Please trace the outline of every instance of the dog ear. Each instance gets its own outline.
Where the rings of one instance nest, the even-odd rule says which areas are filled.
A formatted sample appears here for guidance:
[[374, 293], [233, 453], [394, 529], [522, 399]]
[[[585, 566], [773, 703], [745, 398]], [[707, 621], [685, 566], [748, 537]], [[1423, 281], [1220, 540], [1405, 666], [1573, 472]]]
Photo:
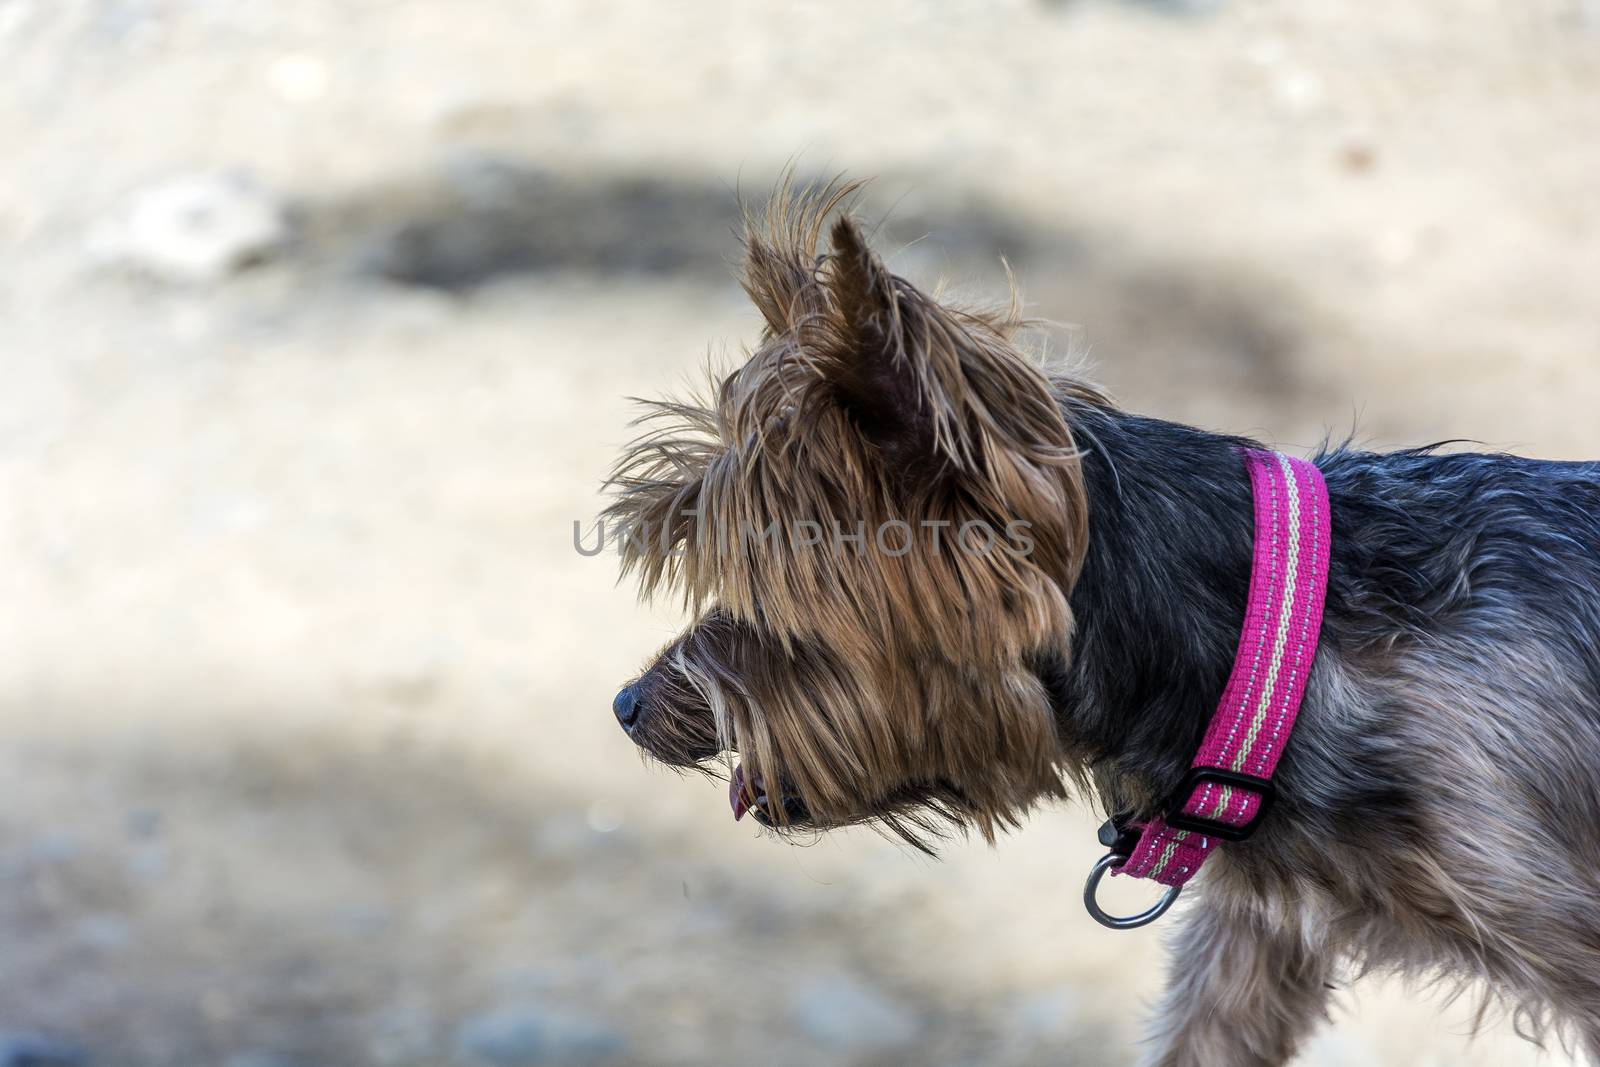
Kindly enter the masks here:
[[777, 243], [769, 234], [754, 229], [747, 238], [742, 277], [742, 286], [762, 317], [770, 334], [781, 335], [792, 331], [795, 321], [817, 313], [816, 301], [817, 291], [812, 263], [796, 246]]
[[938, 460], [939, 423], [949, 415], [928, 365], [919, 359], [919, 345], [907, 337], [907, 330], [925, 299], [908, 284], [889, 272], [867, 243], [857, 223], [846, 215], [835, 220], [830, 234], [832, 250], [821, 269], [828, 309], [817, 338], [821, 370], [837, 402], [844, 407], [865, 436], [891, 459], [919, 464]]

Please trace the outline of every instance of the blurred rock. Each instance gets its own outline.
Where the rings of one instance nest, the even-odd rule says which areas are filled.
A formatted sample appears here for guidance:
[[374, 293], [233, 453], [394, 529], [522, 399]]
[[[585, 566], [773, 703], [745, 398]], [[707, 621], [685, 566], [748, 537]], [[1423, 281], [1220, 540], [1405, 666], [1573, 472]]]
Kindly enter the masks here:
[[335, 909], [330, 917], [331, 925], [339, 932], [354, 936], [367, 937], [379, 935], [393, 925], [394, 915], [389, 909], [380, 905], [365, 903], [354, 903]]
[[107, 952], [125, 949], [133, 940], [133, 932], [128, 922], [115, 915], [101, 913], [83, 916], [74, 923], [74, 938], [80, 945], [99, 951]]
[[1352, 139], [1343, 144], [1338, 150], [1337, 157], [1339, 164], [1344, 171], [1351, 174], [1368, 174], [1374, 169], [1377, 159], [1376, 149], [1369, 142], [1358, 139]]
[[915, 1042], [919, 1027], [914, 1009], [875, 986], [851, 975], [816, 977], [804, 984], [793, 994], [790, 1011], [798, 1027], [808, 1036], [819, 1043], [838, 1049], [879, 1050], [903, 1047]]
[[436, 1061], [435, 1020], [433, 1012], [416, 997], [410, 995], [370, 1016], [365, 1028], [367, 1051], [373, 1063], [385, 1067], [393, 1065], [431, 1063]]
[[37, 835], [30, 840], [27, 847], [28, 858], [37, 866], [45, 866], [69, 862], [78, 857], [82, 850], [80, 840], [74, 835], [67, 832], [47, 831]]
[[1185, 15], [1209, 14], [1222, 8], [1222, 0], [1124, 0], [1131, 4], [1167, 13]]
[[455, 1040], [456, 1057], [463, 1063], [483, 1067], [577, 1067], [608, 1062], [620, 1055], [626, 1044], [620, 1031], [604, 1021], [530, 1006], [491, 1010], [468, 1020], [458, 1029]]
[[320, 1067], [320, 1065], [297, 1057], [275, 1052], [253, 1050], [234, 1054], [224, 1061], [224, 1067]]
[[141, 846], [127, 860], [128, 874], [138, 881], [148, 883], [161, 881], [169, 875], [172, 869], [173, 861], [171, 850], [163, 845], [158, 843]]
[[1033, 1038], [1055, 1038], [1071, 1036], [1081, 1031], [1086, 1025], [1081, 993], [1075, 988], [1068, 985], [1026, 993], [1018, 999], [1010, 1014], [1009, 1032]]
[[0, 850], [0, 879], [29, 877], [42, 870], [68, 863], [77, 858], [82, 850], [78, 839], [70, 833], [47, 831], [38, 834], [25, 841]]
[[130, 837], [147, 838], [158, 836], [163, 828], [163, 816], [159, 810], [144, 808], [129, 811], [124, 820], [124, 827]]
[[76, 1046], [31, 1035], [0, 1033], [0, 1067], [84, 1067], [89, 1061], [87, 1053]]
[[92, 228], [88, 241], [88, 253], [100, 265], [126, 269], [171, 283], [213, 284], [244, 268], [267, 259], [289, 239], [288, 213], [280, 200], [251, 177], [242, 173], [205, 171], [176, 176], [136, 191], [108, 217]]

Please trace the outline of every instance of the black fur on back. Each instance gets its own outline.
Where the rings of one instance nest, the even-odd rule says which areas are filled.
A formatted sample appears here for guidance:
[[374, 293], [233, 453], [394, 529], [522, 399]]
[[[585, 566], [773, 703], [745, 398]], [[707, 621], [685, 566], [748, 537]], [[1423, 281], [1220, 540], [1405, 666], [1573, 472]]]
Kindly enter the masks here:
[[[1068, 418], [1081, 445], [1090, 512], [1090, 547], [1071, 601], [1077, 625], [1070, 666], [1051, 660], [1043, 671], [1057, 705], [1064, 737], [1084, 761], [1108, 808], [1146, 815], [1175, 788], [1199, 747], [1234, 662], [1245, 608], [1253, 547], [1253, 502], [1241, 449], [1264, 447], [1256, 442], [1088, 404], [1068, 404]], [[1347, 659], [1381, 656], [1401, 645], [1444, 640], [1454, 629], [1518, 624], [1580, 666], [1590, 694], [1600, 694], [1600, 464], [1538, 461], [1500, 454], [1446, 454], [1429, 447], [1379, 455], [1344, 446], [1323, 450], [1314, 459], [1328, 483], [1334, 532], [1322, 646]], [[1351, 773], [1331, 792], [1296, 789], [1293, 738], [1279, 777], [1286, 800], [1315, 821], [1340, 825], [1385, 823], [1405, 816], [1408, 783], [1386, 772], [1390, 759], [1385, 737], [1349, 737]]]

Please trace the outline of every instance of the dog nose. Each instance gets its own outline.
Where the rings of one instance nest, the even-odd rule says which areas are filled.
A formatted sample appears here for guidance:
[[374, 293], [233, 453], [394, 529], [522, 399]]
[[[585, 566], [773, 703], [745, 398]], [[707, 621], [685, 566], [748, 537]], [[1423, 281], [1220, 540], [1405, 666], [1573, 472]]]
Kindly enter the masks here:
[[620, 690], [613, 702], [613, 709], [616, 716], [622, 726], [626, 731], [631, 732], [638, 719], [641, 708], [641, 702], [638, 695], [637, 686], [629, 685]]

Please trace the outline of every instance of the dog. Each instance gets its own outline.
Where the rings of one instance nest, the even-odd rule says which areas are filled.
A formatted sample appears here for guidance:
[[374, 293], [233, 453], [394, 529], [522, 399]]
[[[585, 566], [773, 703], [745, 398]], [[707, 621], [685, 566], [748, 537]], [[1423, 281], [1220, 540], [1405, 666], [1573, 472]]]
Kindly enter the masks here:
[[[644, 591], [680, 590], [697, 620], [616, 696], [612, 709], [634, 742], [656, 760], [680, 768], [730, 768], [729, 805], [784, 834], [872, 822], [930, 851], [942, 834], [971, 830], [991, 840], [1039, 804], [1079, 792], [1127, 827], [1159, 819], [1190, 769], [1233, 668], [1253, 575], [1253, 486], [1239, 457], [1258, 443], [1123, 411], [1084, 377], [1027, 355], [1019, 308], [956, 308], [888, 271], [850, 212], [855, 186], [782, 187], [765, 211], [746, 215], [741, 283], [765, 321], [759, 345], [700, 402], [656, 402], [613, 472], [604, 520], [625, 531], [619, 551]], [[1600, 1062], [1600, 466], [1424, 448], [1383, 454], [1324, 446], [1309, 462], [1325, 485], [1329, 526], [1322, 622], [1299, 711], [1271, 784], [1277, 800], [1248, 840], [1219, 842], [1179, 921], [1167, 990], [1154, 1016], [1150, 1062], [1168, 1067], [1279, 1067], [1325, 1016], [1338, 978], [1385, 969], [1484, 990], [1483, 1007], [1503, 1003], [1529, 1038], [1558, 1034]]]

